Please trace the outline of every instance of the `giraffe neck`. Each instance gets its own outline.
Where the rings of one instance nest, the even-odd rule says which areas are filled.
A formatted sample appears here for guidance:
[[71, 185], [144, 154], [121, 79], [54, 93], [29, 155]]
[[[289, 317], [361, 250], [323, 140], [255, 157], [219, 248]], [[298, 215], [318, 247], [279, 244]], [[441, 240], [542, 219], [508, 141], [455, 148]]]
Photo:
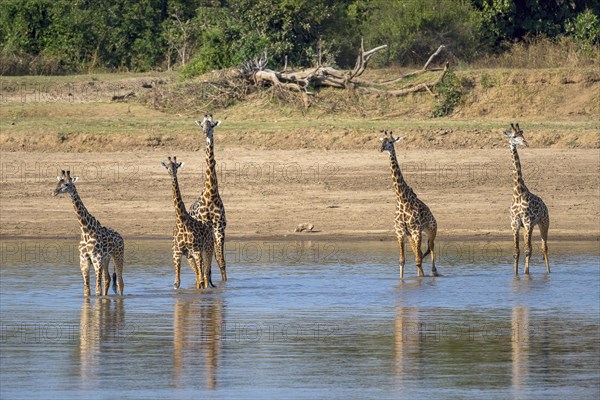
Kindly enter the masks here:
[[205, 184], [203, 193], [203, 197], [207, 200], [211, 200], [218, 196], [218, 185], [216, 173], [216, 163], [214, 157], [214, 139], [212, 140], [207, 140], [206, 153], [206, 163]]
[[519, 196], [528, 191], [523, 179], [522, 174], [520, 160], [517, 149], [516, 145], [512, 144], [510, 147], [513, 160], [514, 172], [514, 195]]
[[412, 190], [408, 185], [404, 179], [399, 166], [396, 155], [395, 151], [389, 152], [391, 172], [392, 174], [394, 186], [398, 201], [402, 203], [407, 203], [414, 196], [414, 192]]
[[187, 213], [184, 202], [183, 202], [179, 187], [178, 182], [177, 176], [176, 175], [172, 177], [172, 184], [173, 196], [174, 206], [176, 214], [176, 219], [181, 220]]
[[91, 215], [83, 203], [77, 192], [75, 187], [71, 193], [71, 197], [74, 207], [80, 226], [82, 233], [86, 233], [95, 232], [100, 227], [100, 223], [96, 219], [95, 217]]

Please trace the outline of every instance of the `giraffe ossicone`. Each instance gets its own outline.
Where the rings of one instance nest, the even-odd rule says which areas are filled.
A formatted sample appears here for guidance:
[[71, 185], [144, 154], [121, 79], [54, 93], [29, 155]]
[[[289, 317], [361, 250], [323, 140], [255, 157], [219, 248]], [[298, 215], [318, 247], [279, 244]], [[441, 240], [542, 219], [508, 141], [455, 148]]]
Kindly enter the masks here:
[[204, 134], [205, 132], [207, 143], [210, 145], [213, 139], [214, 127], [221, 125], [221, 120], [213, 121], [212, 114], [205, 114], [203, 120], [199, 120], [195, 121], [195, 124], [203, 129]]

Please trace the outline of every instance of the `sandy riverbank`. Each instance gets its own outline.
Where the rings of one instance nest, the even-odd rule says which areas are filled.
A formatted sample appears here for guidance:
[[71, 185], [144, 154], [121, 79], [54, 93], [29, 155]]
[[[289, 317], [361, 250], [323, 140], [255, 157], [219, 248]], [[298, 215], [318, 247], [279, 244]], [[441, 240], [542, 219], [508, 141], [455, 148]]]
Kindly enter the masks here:
[[[374, 150], [261, 150], [238, 147], [219, 148], [216, 155], [221, 194], [227, 210], [228, 237], [242, 239], [265, 238], [321, 238], [392, 239], [395, 201], [387, 156]], [[169, 178], [160, 163], [168, 155], [175, 155], [187, 164], [180, 170], [181, 189], [187, 206], [200, 194], [204, 165], [204, 152], [172, 152], [160, 151], [76, 154], [72, 153], [2, 152], [0, 235], [4, 237], [77, 237], [79, 230], [69, 198], [52, 197], [57, 170], [67, 168], [80, 177], [77, 188], [88, 209], [105, 225], [112, 227], [128, 238], [166, 238], [171, 235], [174, 218]], [[406, 179], [421, 199], [430, 206], [439, 223], [438, 237], [443, 240], [510, 239], [509, 207], [512, 188], [512, 169], [508, 148], [455, 150], [399, 150], [397, 154]], [[550, 238], [597, 240], [600, 235], [600, 157], [597, 149], [551, 149], [521, 149], [525, 180], [530, 190], [544, 199], [551, 214]], [[295, 233], [294, 229], [301, 223], [314, 224], [315, 233]]]

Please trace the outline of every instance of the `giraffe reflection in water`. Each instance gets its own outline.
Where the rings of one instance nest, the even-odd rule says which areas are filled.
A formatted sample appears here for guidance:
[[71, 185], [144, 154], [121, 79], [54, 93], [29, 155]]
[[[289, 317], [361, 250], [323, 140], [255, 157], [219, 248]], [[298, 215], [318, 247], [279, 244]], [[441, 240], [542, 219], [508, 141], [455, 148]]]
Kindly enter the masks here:
[[124, 299], [120, 297], [116, 298], [102, 297], [92, 300], [86, 296], [82, 305], [80, 315], [79, 344], [78, 354], [79, 362], [79, 374], [82, 384], [88, 385], [92, 382], [96, 382], [94, 378], [103, 372], [103, 365], [102, 360], [106, 358], [106, 353], [119, 352], [121, 348], [125, 348], [127, 337], [133, 333], [132, 327], [127, 326], [125, 322]]
[[520, 279], [517, 275], [513, 280], [513, 285], [512, 289], [517, 300], [512, 308], [511, 317], [511, 378], [512, 388], [515, 393], [520, 393], [529, 386], [529, 378], [532, 361], [530, 355], [538, 352], [535, 348], [531, 348], [533, 344], [530, 339], [534, 338], [534, 342], [539, 347], [550, 341], [545, 333], [541, 330], [535, 328], [534, 324], [530, 323], [530, 312], [529, 308], [525, 302], [521, 300], [521, 296], [529, 296], [531, 291], [546, 286], [549, 282], [549, 275], [545, 275], [534, 281], [527, 275], [527, 279]]
[[420, 370], [420, 359], [419, 355], [422, 347], [422, 338], [420, 330], [419, 309], [415, 307], [406, 307], [399, 305], [396, 308], [395, 331], [394, 343], [395, 353], [395, 374], [398, 384], [402, 384], [405, 376], [411, 376], [412, 372]]
[[530, 331], [529, 318], [529, 307], [513, 307], [511, 320], [512, 324], [511, 352], [512, 360], [512, 387], [519, 392], [527, 385], [529, 373], [529, 364], [530, 346], [529, 335]]
[[217, 388], [218, 378], [217, 374], [219, 368], [222, 346], [223, 306], [222, 299], [215, 299], [199, 298], [195, 296], [178, 296], [174, 304], [173, 350], [173, 361], [174, 387], [181, 388], [189, 386], [189, 382], [184, 381], [187, 376], [191, 382], [198, 383], [198, 376], [204, 373], [204, 388], [213, 389]]

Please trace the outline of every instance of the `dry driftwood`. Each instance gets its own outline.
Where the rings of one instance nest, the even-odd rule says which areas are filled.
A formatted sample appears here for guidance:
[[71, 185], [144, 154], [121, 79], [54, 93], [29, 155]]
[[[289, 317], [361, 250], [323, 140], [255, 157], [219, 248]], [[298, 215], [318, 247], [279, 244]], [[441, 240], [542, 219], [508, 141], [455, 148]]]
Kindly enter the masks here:
[[444, 45], [440, 45], [437, 50], [433, 53], [431, 55], [427, 61], [424, 65], [422, 69], [406, 73], [395, 79], [383, 82], [380, 84], [387, 85], [392, 85], [408, 77], [417, 75], [425, 72], [432, 71], [437, 71], [445, 69], [443, 68], [434, 68], [428, 69], [429, 65], [435, 57], [439, 55], [439, 54], [445, 47]]
[[427, 70], [427, 68], [432, 61], [445, 47], [444, 45], [440, 45], [436, 51], [431, 55], [423, 67], [422, 70]]
[[292, 91], [303, 92], [307, 92], [307, 88], [311, 85], [315, 87], [321, 87], [325, 86], [339, 88], [348, 88], [355, 87], [356, 83], [352, 80], [362, 75], [365, 70], [371, 57], [378, 51], [387, 48], [387, 45], [382, 45], [374, 48], [368, 51], [364, 51], [364, 44], [361, 40], [361, 45], [355, 66], [351, 71], [340, 71], [331, 67], [324, 67], [319, 65], [314, 68], [290, 72], [282, 72], [266, 69], [267, 56], [264, 52], [261, 58], [251, 63], [247, 63], [242, 70], [258, 85], [278, 85]]
[[431, 90], [434, 87], [442, 81], [445, 76], [447, 72], [449, 67], [449, 63], [447, 62], [442, 70], [442, 74], [438, 76], [436, 80], [429, 83], [422, 83], [411, 87], [394, 90], [382, 90], [371, 88], [364, 88], [363, 90], [367, 92], [378, 93], [382, 93], [399, 97], [408, 94], [422, 91], [426, 91], [433, 96], [435, 96]]
[[267, 62], [267, 52], [263, 53], [260, 58], [246, 63], [240, 71], [241, 75], [246, 76], [255, 86], [270, 86], [301, 94], [305, 97], [312, 94], [308, 91], [308, 87], [330, 87], [344, 89], [357, 89], [366, 93], [374, 93], [401, 96], [422, 91], [426, 91], [433, 95], [431, 89], [442, 81], [448, 70], [448, 63], [442, 68], [428, 68], [434, 58], [438, 56], [445, 46], [441, 45], [429, 58], [422, 69], [405, 74], [395, 79], [378, 84], [387, 86], [397, 83], [410, 76], [433, 71], [443, 71], [434, 81], [398, 89], [382, 89], [374, 88], [372, 83], [361, 81], [357, 79], [364, 73], [372, 56], [377, 52], [387, 47], [387, 45], [382, 45], [367, 51], [364, 48], [364, 43], [361, 39], [361, 43], [354, 69], [347, 71], [342, 71], [331, 67], [321, 66], [320, 59], [316, 67], [297, 71], [287, 71], [287, 60], [283, 71], [276, 71], [266, 68]]

